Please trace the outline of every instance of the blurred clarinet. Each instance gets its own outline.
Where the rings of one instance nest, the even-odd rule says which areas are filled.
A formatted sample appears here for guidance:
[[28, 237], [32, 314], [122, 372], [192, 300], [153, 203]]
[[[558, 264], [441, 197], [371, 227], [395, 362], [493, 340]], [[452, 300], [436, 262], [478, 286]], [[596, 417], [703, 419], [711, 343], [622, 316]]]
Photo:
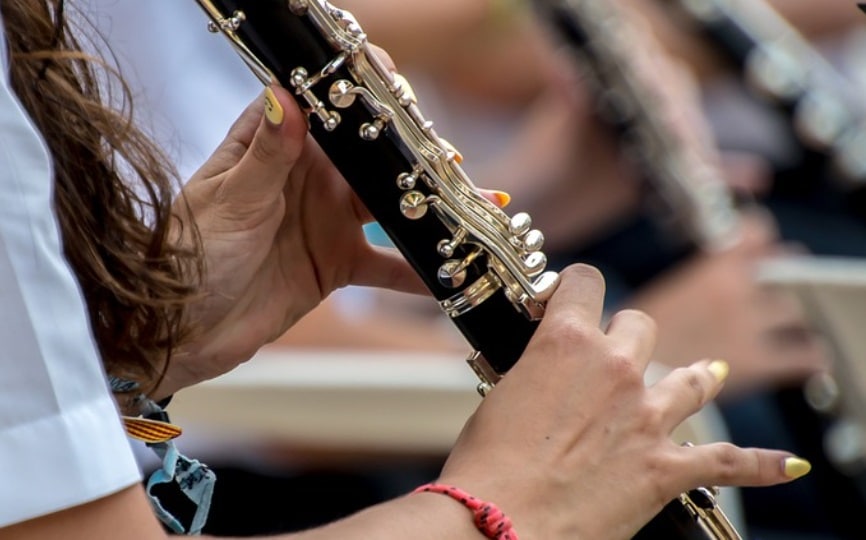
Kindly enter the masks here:
[[[637, 159], [647, 182], [657, 218], [664, 221], [669, 234], [697, 249], [708, 250], [725, 249], [737, 242], [740, 217], [729, 188], [718, 169], [709, 163], [694, 141], [685, 140], [671, 130], [669, 120], [662, 115], [671, 108], [660, 102], [664, 98], [635, 66], [630, 24], [613, 3], [590, 0], [534, 0], [534, 7], [576, 57], [579, 69], [591, 86], [602, 117], [616, 130], [633, 157]], [[680, 529], [663, 529], [661, 519], [647, 526], [636, 538], [686, 538], [737, 539], [742, 538], [714, 499], [715, 492], [705, 489], [698, 493], [686, 493], [669, 506], [670, 515], [681, 512]]]
[[[223, 33], [263, 83], [278, 82], [289, 89], [310, 118], [310, 132], [402, 253], [419, 274], [441, 306], [474, 349], [467, 361], [480, 379], [479, 391], [485, 395], [520, 357], [544, 313], [546, 302], [558, 284], [558, 273], [545, 271], [547, 261], [541, 250], [544, 235], [531, 227], [531, 218], [524, 213], [509, 216], [482, 197], [460, 167], [461, 155], [435, 132], [432, 123], [423, 117], [408, 81], [388, 70], [370, 48], [363, 31], [350, 14], [321, 0], [196, 0], [210, 17], [210, 30]], [[673, 501], [647, 525], [651, 538], [679, 538], [695, 540], [740, 538], [735, 532], [719, 536], [705, 531], [723, 530], [729, 525], [715, 502], [713, 489], [697, 488]]]
[[739, 217], [730, 189], [718, 168], [709, 162], [696, 141], [686, 140], [671, 129], [669, 119], [664, 116], [675, 104], [666, 103], [664, 97], [635, 65], [631, 23], [618, 12], [618, 8], [609, 2], [581, 0], [535, 0], [534, 4], [544, 20], [548, 21], [577, 59], [578, 67], [590, 85], [602, 117], [618, 132], [626, 150], [636, 159], [647, 182], [650, 206], [658, 220], [662, 221], [667, 233], [698, 249], [713, 250], [723, 249], [737, 242]]
[[[863, 98], [863, 88], [838, 69], [804, 36], [765, 0], [661, 0], [686, 16], [707, 39], [739, 70], [750, 89], [785, 113], [792, 131], [797, 137], [804, 150], [820, 158], [827, 185], [807, 188], [806, 207], [826, 208], [808, 218], [812, 227], [820, 230], [825, 222], [830, 232], [821, 233], [845, 239], [844, 254], [862, 258], [863, 251], [861, 227], [866, 216], [866, 103]], [[834, 532], [847, 538], [866, 505], [866, 471], [862, 464], [862, 444], [839, 403], [844, 399], [851, 399], [850, 380], [845, 378], [845, 360], [838, 355], [833, 367], [837, 380], [827, 374], [814, 377], [802, 387], [780, 389], [772, 397], [778, 408], [777, 425], [783, 425], [788, 435], [813, 464], [816, 499], [821, 501]], [[822, 240], [808, 239], [806, 243], [815, 242], [812, 250], [820, 254], [826, 247]], [[838, 345], [833, 342], [834, 330], [825, 331], [831, 352]], [[805, 307], [811, 316], [817, 316], [813, 305], [806, 303]], [[841, 247], [833, 245], [828, 243], [831, 254], [836, 255]], [[852, 2], [852, 17], [860, 16]], [[856, 220], [844, 221], [849, 211]]]
[[[823, 155], [827, 161], [831, 180], [842, 190], [853, 190], [863, 187], [866, 182], [866, 105], [856, 84], [836, 67], [805, 37], [765, 0], [662, 0], [687, 15], [697, 27], [741, 72], [751, 90], [786, 113], [792, 130], [804, 148]], [[856, 15], [852, 4], [852, 17]]]

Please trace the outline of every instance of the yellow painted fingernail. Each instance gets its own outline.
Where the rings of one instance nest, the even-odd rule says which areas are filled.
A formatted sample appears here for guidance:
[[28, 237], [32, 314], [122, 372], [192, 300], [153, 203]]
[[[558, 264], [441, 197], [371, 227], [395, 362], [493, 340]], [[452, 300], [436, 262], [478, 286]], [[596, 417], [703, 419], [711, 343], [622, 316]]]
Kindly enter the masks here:
[[800, 478], [810, 472], [811, 468], [811, 464], [807, 460], [796, 457], [789, 457], [784, 459], [783, 466], [785, 476], [792, 479]]
[[284, 116], [284, 111], [271, 88], [267, 87], [265, 90], [265, 115], [268, 121], [274, 126], [278, 126], [282, 123]]
[[499, 207], [504, 208], [510, 204], [511, 200], [511, 196], [507, 193], [502, 191], [494, 190], [492, 193], [496, 200]]
[[728, 376], [730, 370], [729, 365], [726, 361], [722, 360], [714, 360], [709, 364], [708, 364], [707, 368], [714, 376], [718, 382], [724, 382]]

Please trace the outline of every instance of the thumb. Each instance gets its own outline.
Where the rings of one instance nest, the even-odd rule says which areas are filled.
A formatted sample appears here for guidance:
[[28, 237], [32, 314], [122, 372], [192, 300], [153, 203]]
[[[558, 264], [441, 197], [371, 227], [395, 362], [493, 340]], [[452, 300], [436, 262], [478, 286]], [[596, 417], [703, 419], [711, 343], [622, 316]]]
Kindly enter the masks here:
[[282, 191], [289, 174], [301, 155], [307, 132], [308, 125], [305, 117], [289, 93], [280, 87], [272, 85], [267, 87], [261, 97], [249, 107], [231, 129], [218, 152], [225, 152], [227, 156], [233, 153], [232, 165], [228, 170], [221, 189], [222, 197], [236, 205], [259, 204], [278, 196]]

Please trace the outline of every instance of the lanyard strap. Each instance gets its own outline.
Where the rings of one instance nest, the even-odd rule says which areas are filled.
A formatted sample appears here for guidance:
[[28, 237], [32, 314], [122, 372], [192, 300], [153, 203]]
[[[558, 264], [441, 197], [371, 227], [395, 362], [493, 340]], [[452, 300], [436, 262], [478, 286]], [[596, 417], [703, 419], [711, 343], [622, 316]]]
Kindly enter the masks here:
[[[182, 431], [171, 423], [168, 414], [163, 407], [143, 394], [138, 394], [133, 401], [139, 408], [141, 418], [124, 417], [124, 423], [129, 436], [142, 441], [160, 458], [162, 465], [149, 476], [146, 483], [146, 491], [156, 514], [160, 521], [177, 534], [199, 535], [206, 522], [210, 507], [216, 476], [212, 470], [198, 460], [188, 458], [178, 451], [174, 439]], [[154, 486], [174, 483], [196, 508], [189, 527], [185, 527], [177, 517], [164, 507], [159, 498], [154, 493]], [[108, 377], [113, 392], [130, 392], [138, 389], [138, 383], [110, 376]]]

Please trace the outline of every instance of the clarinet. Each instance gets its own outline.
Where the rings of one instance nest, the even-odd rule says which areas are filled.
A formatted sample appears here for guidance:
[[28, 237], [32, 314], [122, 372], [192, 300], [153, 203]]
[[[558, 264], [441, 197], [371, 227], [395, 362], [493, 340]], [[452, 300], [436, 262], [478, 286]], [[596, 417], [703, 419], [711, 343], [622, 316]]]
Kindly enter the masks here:
[[[431, 122], [423, 117], [408, 81], [390, 72], [369, 48], [365, 34], [352, 15], [321, 0], [196, 0], [210, 17], [209, 29], [226, 36], [257, 77], [265, 84], [276, 82], [291, 90], [297, 102], [310, 116], [310, 133], [428, 287], [441, 308], [463, 334], [473, 351], [466, 360], [479, 379], [478, 392], [484, 397], [518, 360], [543, 316], [546, 303], [559, 283], [559, 273], [547, 270], [547, 258], [541, 250], [544, 239], [525, 212], [510, 216], [481, 196], [460, 166], [461, 153], [436, 133]], [[692, 540], [739, 538], [735, 533], [715, 536], [715, 532], [732, 528], [716, 503], [714, 488], [700, 488], [685, 493], [669, 503], [645, 528], [653, 538], [681, 538]]]
[[842, 189], [852, 191], [862, 187], [866, 179], [866, 112], [859, 92], [850, 90], [856, 85], [827, 60], [800, 32], [764, 0], [661, 0], [683, 12], [699, 29], [743, 74], [749, 88], [757, 95], [775, 105], [786, 114], [790, 126], [803, 148], [823, 156], [828, 164], [833, 183]]
[[726, 249], [738, 241], [739, 212], [735, 206], [731, 192], [719, 169], [707, 161], [698, 147], [672, 132], [663, 116], [666, 105], [652, 84], [635, 69], [632, 57], [631, 26], [614, 3], [588, 0], [534, 0], [535, 8], [575, 56], [584, 81], [590, 86], [601, 116], [616, 132], [630, 156], [636, 158], [649, 190], [645, 192], [650, 200], [648, 205], [670, 236], [694, 249], [713, 251]]

